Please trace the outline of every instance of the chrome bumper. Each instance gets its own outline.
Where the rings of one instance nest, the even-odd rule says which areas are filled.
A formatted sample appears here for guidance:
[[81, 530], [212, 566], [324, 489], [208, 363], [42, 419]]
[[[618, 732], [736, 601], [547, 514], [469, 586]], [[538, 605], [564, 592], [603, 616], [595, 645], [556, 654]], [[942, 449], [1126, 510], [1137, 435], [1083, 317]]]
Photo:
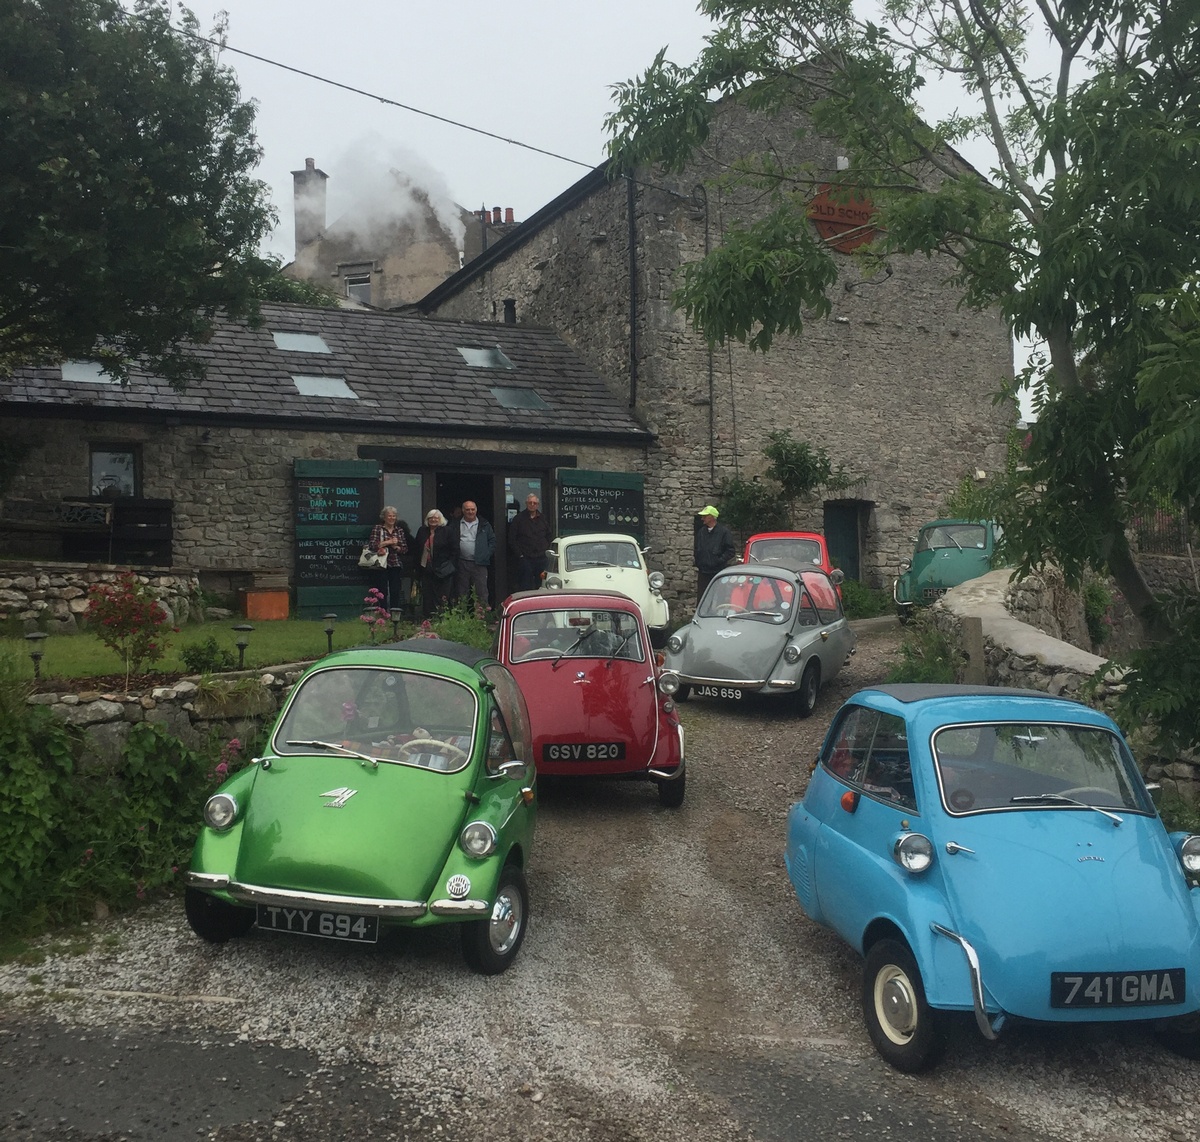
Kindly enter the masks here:
[[[264, 887], [237, 882], [224, 875], [187, 872], [184, 878], [185, 885], [199, 889], [224, 891], [237, 900], [247, 904], [260, 904], [285, 907], [304, 907], [346, 914], [401, 919], [420, 918], [435, 909], [424, 901], [348, 896]], [[436, 901], [435, 905], [453, 905], [455, 913], [474, 910], [461, 907], [468, 904], [478, 904], [481, 910], [488, 908], [486, 902], [466, 901]]]
[[680, 761], [678, 766], [673, 770], [668, 771], [651, 768], [647, 770], [648, 775], [661, 781], [673, 781], [684, 777], [686, 764], [685, 731], [682, 724], [676, 724], [675, 729], [679, 740], [680, 752]]
[[970, 976], [975, 1020], [980, 1031], [986, 1039], [995, 1040], [1006, 1018], [1002, 1011], [993, 1022], [988, 1016], [984, 1002], [984, 993], [978, 956], [971, 944], [958, 934], [936, 923], [930, 923], [931, 930], [936, 934], [947, 938], [958, 944], [962, 949], [966, 958]]

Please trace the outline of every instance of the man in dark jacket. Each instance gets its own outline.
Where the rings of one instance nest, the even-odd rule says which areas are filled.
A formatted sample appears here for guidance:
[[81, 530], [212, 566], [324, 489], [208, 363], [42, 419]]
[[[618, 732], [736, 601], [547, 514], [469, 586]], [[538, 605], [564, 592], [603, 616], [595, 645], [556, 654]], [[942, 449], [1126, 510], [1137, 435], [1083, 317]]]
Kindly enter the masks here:
[[508, 543], [510, 554], [515, 561], [515, 589], [519, 591], [538, 589], [541, 585], [541, 577], [546, 568], [546, 552], [554, 538], [549, 520], [540, 511], [540, 501], [536, 494], [531, 493], [526, 498], [526, 509], [515, 516], [508, 527]]
[[459, 548], [454, 593], [455, 598], [465, 598], [473, 588], [477, 599], [485, 608], [489, 605], [488, 576], [496, 545], [495, 533], [490, 523], [479, 516], [476, 503], [469, 500], [462, 503], [461, 518], [448, 526], [459, 529]]
[[717, 572], [736, 558], [736, 548], [732, 535], [726, 526], [717, 522], [719, 513], [713, 505], [707, 505], [698, 512], [702, 523], [696, 530], [694, 545], [694, 559], [697, 570], [697, 603], [709, 582]]

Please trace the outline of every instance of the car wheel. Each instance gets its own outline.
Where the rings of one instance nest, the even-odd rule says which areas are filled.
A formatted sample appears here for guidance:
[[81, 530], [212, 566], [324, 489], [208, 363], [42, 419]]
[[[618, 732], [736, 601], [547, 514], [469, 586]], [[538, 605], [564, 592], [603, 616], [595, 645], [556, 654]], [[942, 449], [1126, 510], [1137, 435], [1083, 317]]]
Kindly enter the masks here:
[[691, 688], [690, 684], [681, 683], [673, 697], [676, 702], [685, 702], [689, 700]]
[[874, 943], [867, 953], [862, 986], [862, 1003], [866, 1027], [876, 1050], [893, 1067], [905, 1073], [919, 1073], [929, 1069], [936, 1063], [944, 1047], [944, 1031], [939, 1014], [928, 1006], [918, 966], [909, 949], [901, 942], [885, 939]]
[[820, 665], [814, 658], [804, 669], [797, 692], [798, 712], [801, 717], [807, 717], [811, 715], [816, 705], [820, 687]]
[[675, 809], [681, 807], [685, 798], [686, 786], [686, 773], [682, 773], [679, 777], [672, 780], [659, 780], [658, 785], [658, 792], [660, 804], [665, 808]]
[[523, 941], [528, 924], [528, 894], [526, 880], [522, 870], [514, 865], [507, 865], [502, 872], [490, 916], [463, 924], [462, 943], [464, 957], [469, 967], [480, 974], [495, 975], [507, 969], [515, 958]]
[[1200, 1016], [1193, 1015], [1158, 1021], [1154, 1027], [1154, 1034], [1160, 1045], [1175, 1055], [1192, 1060], [1200, 1060]]
[[898, 608], [897, 613], [898, 622], [903, 625], [910, 622], [912, 615], [912, 609], [908, 607], [903, 608]]
[[186, 918], [194, 933], [207, 942], [219, 944], [246, 934], [254, 923], [256, 914], [253, 909], [234, 906], [211, 895], [192, 888], [186, 888], [184, 902]]

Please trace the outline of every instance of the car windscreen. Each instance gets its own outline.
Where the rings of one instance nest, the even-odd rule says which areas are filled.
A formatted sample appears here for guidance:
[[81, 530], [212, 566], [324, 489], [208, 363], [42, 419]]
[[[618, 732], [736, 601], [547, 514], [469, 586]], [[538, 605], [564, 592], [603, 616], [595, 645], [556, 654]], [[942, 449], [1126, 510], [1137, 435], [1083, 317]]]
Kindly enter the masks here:
[[915, 548], [916, 552], [947, 548], [984, 550], [986, 543], [986, 527], [976, 524], [946, 524], [922, 529]]
[[614, 567], [637, 568], [641, 566], [637, 547], [633, 543], [616, 541], [589, 541], [567, 545], [565, 552], [565, 571], [569, 572], [594, 567]]
[[822, 552], [820, 543], [815, 540], [800, 538], [777, 538], [755, 541], [750, 545], [749, 562], [769, 563], [783, 561], [794, 563], [810, 563], [818, 566], [822, 566]]
[[413, 765], [451, 773], [469, 764], [479, 707], [474, 691], [462, 683], [434, 674], [389, 668], [344, 666], [315, 671], [297, 685], [273, 737], [272, 746], [278, 756], [298, 755], [363, 756], [374, 760]]
[[579, 658], [611, 658], [641, 662], [645, 656], [641, 625], [637, 616], [626, 610], [592, 608], [574, 609], [563, 608], [520, 613], [512, 618], [510, 641], [510, 661], [514, 664], [538, 659]]
[[791, 619], [796, 603], [797, 592], [794, 580], [779, 574], [766, 572], [759, 574], [727, 573], [714, 578], [708, 585], [695, 614], [702, 619], [720, 619], [753, 621], [781, 624]]
[[1155, 811], [1123, 739], [1108, 730], [1083, 725], [1016, 723], [1007, 722], [950, 726], [934, 732], [932, 744], [943, 800], [949, 812], [957, 814], [1002, 809], [1073, 809], [1081, 806], [1151, 813]]

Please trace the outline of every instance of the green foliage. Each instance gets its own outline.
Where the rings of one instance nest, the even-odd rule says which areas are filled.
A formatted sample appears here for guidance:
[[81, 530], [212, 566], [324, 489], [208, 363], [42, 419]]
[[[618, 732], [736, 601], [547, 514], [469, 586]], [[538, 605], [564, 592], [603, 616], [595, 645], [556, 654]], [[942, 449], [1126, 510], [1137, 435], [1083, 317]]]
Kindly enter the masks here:
[[431, 627], [437, 637], [465, 644], [483, 650], [490, 650], [494, 640], [494, 623], [489, 622], [488, 613], [477, 603], [473, 605], [469, 599], [459, 599], [436, 616], [432, 623], [424, 622], [418, 634], [429, 634]]
[[959, 648], [937, 627], [928, 614], [918, 611], [907, 626], [900, 648], [900, 660], [889, 669], [886, 681], [893, 683], [901, 682], [924, 683], [953, 683], [958, 681], [958, 673], [963, 657]]
[[783, 498], [777, 486], [759, 479], [745, 479], [738, 477], [722, 479], [717, 490], [717, 499], [721, 506], [721, 519], [731, 530], [744, 538], [757, 531], [792, 530], [792, 518], [789, 504]]
[[179, 657], [188, 672], [196, 674], [218, 673], [235, 669], [237, 665], [237, 657], [232, 650], [220, 645], [214, 636], [210, 635], [202, 642], [182, 647], [179, 651]]
[[1113, 601], [1113, 595], [1104, 582], [1096, 578], [1089, 578], [1084, 582], [1082, 594], [1085, 621], [1091, 643], [1095, 647], [1100, 647], [1106, 642], [1111, 632], [1111, 617], [1110, 612]]
[[279, 272], [281, 264], [277, 258], [272, 257], [267, 260], [274, 272], [256, 284], [256, 296], [262, 301], [289, 303], [335, 308], [339, 305], [339, 297], [331, 288], [309, 281], [291, 278]]
[[125, 572], [113, 584], [97, 583], [89, 591], [88, 620], [100, 640], [121, 658], [125, 666], [127, 687], [130, 673], [139, 670], [144, 662], [155, 662], [162, 658], [166, 644], [164, 626], [167, 620], [162, 606], [147, 586], [141, 583], [132, 572]]
[[125, 380], [133, 360], [180, 388], [203, 372], [202, 361], [183, 348], [211, 337], [214, 314], [256, 317], [259, 297], [276, 270], [256, 253], [275, 220], [266, 185], [250, 176], [261, 154], [253, 132], [254, 107], [241, 99], [234, 74], [199, 37], [197, 20], [184, 10], [181, 33], [171, 27], [168, 0], [137, 0], [127, 7], [114, 0], [11, 0], [0, 7], [0, 150], [5, 156], [0, 187], [0, 366], [51, 363], [67, 358], [98, 359], [112, 375]]
[[1200, 834], [1200, 806], [1190, 802], [1177, 793], [1165, 789], [1154, 793], [1154, 799], [1164, 824], [1169, 832], [1183, 832]]
[[890, 589], [873, 589], [857, 580], [845, 579], [841, 585], [843, 607], [847, 618], [854, 619], [868, 618], [893, 613], [894, 603]]

